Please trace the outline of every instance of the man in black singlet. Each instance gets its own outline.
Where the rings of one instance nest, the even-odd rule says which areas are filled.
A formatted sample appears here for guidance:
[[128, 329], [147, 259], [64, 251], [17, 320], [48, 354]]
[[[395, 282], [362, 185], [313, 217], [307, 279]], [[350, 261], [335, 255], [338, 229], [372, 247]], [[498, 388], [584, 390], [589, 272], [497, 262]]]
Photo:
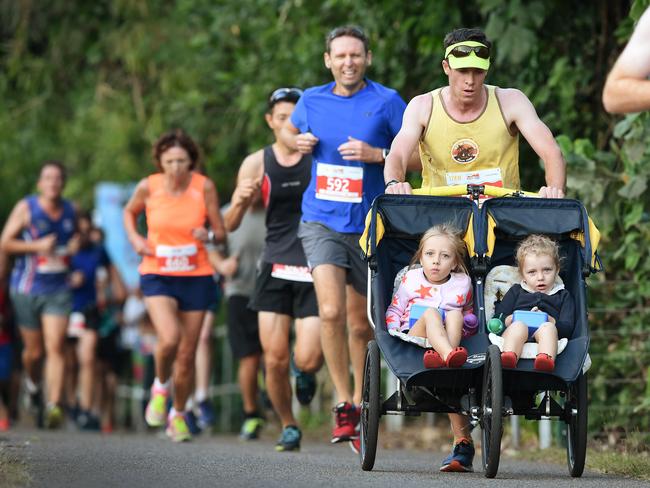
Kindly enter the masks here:
[[294, 369], [296, 376], [296, 394], [300, 403], [307, 404], [314, 395], [315, 381], [313, 375], [323, 363], [317, 302], [312, 280], [297, 232], [300, 220], [302, 195], [311, 178], [311, 157], [289, 148], [279, 139], [278, 135], [285, 121], [291, 114], [302, 92], [295, 88], [279, 88], [269, 96], [266, 120], [275, 135], [275, 143], [250, 155], [243, 161], [238, 174], [237, 186], [231, 200], [231, 206], [224, 216], [226, 228], [230, 232], [238, 227], [245, 212], [257, 198], [262, 197], [266, 210], [266, 242], [250, 308], [258, 311], [259, 331], [265, 361], [267, 390], [272, 404], [282, 423], [282, 433], [276, 445], [278, 451], [299, 450], [302, 435], [291, 409], [292, 392], [289, 379], [290, 355], [289, 335], [291, 323], [295, 319]]

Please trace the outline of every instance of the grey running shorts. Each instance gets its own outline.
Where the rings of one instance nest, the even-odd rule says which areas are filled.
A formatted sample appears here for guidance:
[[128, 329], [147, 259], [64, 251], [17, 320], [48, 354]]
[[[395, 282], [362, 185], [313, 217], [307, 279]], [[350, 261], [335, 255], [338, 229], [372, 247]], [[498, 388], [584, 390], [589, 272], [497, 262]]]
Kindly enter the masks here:
[[298, 231], [309, 266], [312, 270], [322, 264], [330, 264], [347, 269], [347, 283], [352, 285], [357, 292], [365, 296], [367, 292], [367, 264], [361, 255], [362, 251], [359, 245], [360, 234], [354, 234], [340, 233], [332, 230], [323, 224], [316, 222], [307, 222], [301, 221]]

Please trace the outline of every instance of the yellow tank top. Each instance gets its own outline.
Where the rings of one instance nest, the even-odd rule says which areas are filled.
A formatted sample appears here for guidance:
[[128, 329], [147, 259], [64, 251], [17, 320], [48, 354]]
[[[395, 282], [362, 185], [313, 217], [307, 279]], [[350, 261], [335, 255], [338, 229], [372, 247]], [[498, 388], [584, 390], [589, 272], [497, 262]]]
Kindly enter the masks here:
[[464, 123], [455, 121], [447, 112], [441, 94], [441, 88], [432, 91], [432, 110], [427, 128], [419, 144], [419, 148], [422, 165], [422, 187], [473, 184], [487, 184], [516, 189], [520, 189], [520, 182], [518, 162], [518, 134], [512, 135], [508, 128], [496, 95], [496, 87], [485, 85], [488, 91], [488, 100], [483, 112], [473, 121]]

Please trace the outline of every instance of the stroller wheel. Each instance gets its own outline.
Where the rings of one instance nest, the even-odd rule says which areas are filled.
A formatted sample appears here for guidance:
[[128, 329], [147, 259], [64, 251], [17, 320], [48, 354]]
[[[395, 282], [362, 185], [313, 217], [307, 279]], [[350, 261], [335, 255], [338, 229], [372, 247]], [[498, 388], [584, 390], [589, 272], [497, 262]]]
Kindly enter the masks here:
[[494, 345], [490, 345], [487, 352], [484, 370], [482, 396], [482, 412], [481, 416], [482, 438], [482, 459], [485, 476], [493, 479], [497, 474], [500, 457], [502, 430], [503, 398], [501, 356], [499, 348]]
[[362, 400], [360, 422], [360, 447], [359, 451], [362, 470], [368, 471], [373, 469], [376, 453], [380, 412], [380, 355], [378, 346], [375, 340], [372, 340], [368, 343], [365, 363], [362, 393]]
[[588, 417], [587, 412], [587, 397], [588, 389], [586, 376], [583, 372], [574, 383], [569, 387], [565, 409], [567, 421], [567, 461], [569, 472], [572, 477], [579, 477], [583, 474], [586, 456], [587, 430]]

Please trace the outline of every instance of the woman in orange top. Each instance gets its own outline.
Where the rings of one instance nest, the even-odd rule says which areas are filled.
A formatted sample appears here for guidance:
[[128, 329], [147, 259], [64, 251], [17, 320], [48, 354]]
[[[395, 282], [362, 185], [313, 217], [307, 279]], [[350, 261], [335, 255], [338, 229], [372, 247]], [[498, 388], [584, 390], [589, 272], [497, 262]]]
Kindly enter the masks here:
[[[141, 180], [124, 210], [124, 223], [129, 240], [135, 249], [143, 258], [140, 268], [142, 290], [146, 307], [158, 337], [155, 353], [155, 378], [145, 416], [148, 426], [157, 427], [167, 424], [167, 435], [175, 441], [185, 441], [191, 438], [184, 416], [185, 404], [192, 390], [196, 347], [204, 316], [215, 296], [213, 273], [203, 241], [207, 238], [206, 223], [210, 225], [218, 242], [226, 238], [219, 210], [218, 194], [212, 181], [197, 172], [199, 150], [193, 140], [181, 130], [174, 130], [162, 135], [153, 146], [153, 160], [159, 172]], [[146, 239], [136, 231], [136, 217], [145, 210], [148, 231]], [[174, 389], [173, 407], [167, 416], [166, 409], [173, 366]]]

